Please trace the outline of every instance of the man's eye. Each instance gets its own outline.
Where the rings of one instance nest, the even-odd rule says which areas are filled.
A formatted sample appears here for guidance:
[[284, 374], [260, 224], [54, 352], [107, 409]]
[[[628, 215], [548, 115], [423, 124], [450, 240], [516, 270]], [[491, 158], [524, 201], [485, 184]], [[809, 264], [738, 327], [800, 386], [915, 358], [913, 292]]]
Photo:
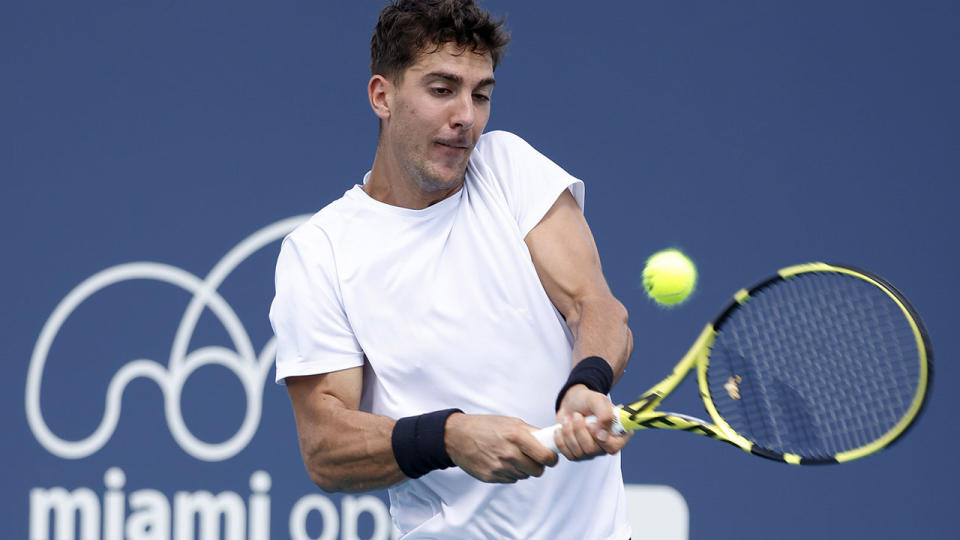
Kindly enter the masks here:
[[484, 102], [489, 102], [491, 98], [489, 96], [482, 94], [474, 94], [474, 99]]
[[439, 87], [435, 87], [437, 88], [432, 88], [432, 92], [437, 95], [447, 95], [451, 93], [450, 89]]

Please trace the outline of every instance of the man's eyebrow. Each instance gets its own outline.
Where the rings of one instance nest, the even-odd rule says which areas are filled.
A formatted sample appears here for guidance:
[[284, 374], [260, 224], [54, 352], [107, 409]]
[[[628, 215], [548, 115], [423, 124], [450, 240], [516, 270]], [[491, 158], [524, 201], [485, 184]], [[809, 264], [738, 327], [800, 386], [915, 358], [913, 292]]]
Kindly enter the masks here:
[[[438, 78], [455, 84], [463, 84], [463, 78], [457, 75], [445, 72], [431, 72], [424, 75], [424, 79]], [[495, 79], [492, 77], [488, 77], [478, 82], [475, 88], [480, 88], [495, 85]]]

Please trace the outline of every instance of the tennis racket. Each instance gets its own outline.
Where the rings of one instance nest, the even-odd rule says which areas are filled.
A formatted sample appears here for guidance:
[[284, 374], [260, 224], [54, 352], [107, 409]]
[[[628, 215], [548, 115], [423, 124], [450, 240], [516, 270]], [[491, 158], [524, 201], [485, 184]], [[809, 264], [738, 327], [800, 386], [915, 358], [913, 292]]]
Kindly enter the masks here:
[[[615, 407], [614, 433], [653, 428], [688, 431], [724, 441], [756, 455], [792, 464], [842, 463], [876, 453], [902, 436], [922, 410], [932, 375], [931, 352], [927, 333], [917, 313], [902, 294], [884, 279], [863, 270], [837, 264], [811, 263], [783, 268], [776, 275], [734, 295], [733, 301], [705, 328], [671, 374], [631, 404]], [[678, 413], [656, 411], [658, 406], [696, 366], [700, 395], [712, 422]], [[558, 425], [534, 431], [539, 442], [555, 450], [554, 437]]]

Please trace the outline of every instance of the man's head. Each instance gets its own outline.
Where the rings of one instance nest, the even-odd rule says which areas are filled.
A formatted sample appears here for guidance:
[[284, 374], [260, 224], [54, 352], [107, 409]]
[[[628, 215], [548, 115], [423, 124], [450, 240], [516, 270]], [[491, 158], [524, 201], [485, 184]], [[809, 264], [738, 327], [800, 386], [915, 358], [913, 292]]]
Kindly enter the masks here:
[[414, 64], [420, 54], [439, 49], [444, 43], [453, 43], [465, 50], [489, 54], [495, 70], [510, 38], [503, 27], [503, 20], [493, 20], [489, 13], [479, 8], [473, 0], [395, 0], [381, 11], [371, 42], [371, 74], [383, 76], [395, 81], [401, 78], [405, 69]]
[[372, 75], [368, 88], [371, 105], [379, 118], [381, 130], [377, 161], [381, 163], [383, 172], [400, 185], [422, 195], [448, 193], [462, 182], [469, 157], [489, 118], [491, 96], [494, 84], [493, 71], [508, 40], [501, 21], [493, 21], [470, 0], [399, 0], [383, 9], [372, 42]]

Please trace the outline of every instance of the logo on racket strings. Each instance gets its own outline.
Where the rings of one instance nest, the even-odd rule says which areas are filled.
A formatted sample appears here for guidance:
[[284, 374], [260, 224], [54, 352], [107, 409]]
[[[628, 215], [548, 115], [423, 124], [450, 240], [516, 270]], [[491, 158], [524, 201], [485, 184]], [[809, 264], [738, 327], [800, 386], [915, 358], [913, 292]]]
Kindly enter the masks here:
[[726, 391], [728, 395], [731, 399], [737, 400], [741, 399], [739, 384], [743, 381], [739, 375], [733, 374], [735, 375], [730, 376], [726, 382], [723, 386]]

